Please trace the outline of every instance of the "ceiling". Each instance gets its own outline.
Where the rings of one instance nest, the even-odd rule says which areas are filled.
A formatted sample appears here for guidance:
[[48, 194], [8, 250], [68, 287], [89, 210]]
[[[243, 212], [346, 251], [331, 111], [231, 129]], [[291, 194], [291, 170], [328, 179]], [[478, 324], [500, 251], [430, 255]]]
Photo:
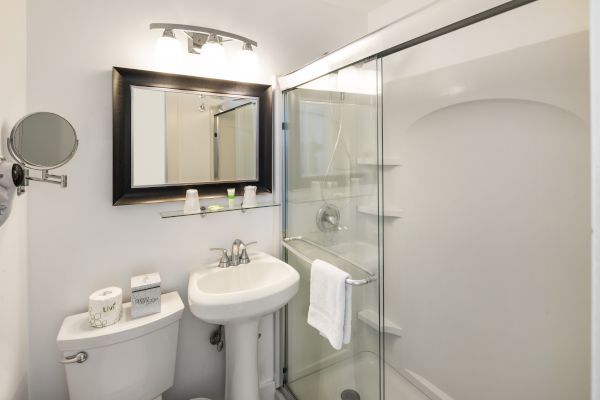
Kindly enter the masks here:
[[376, 8], [389, 1], [390, 0], [320, 0], [326, 3], [339, 7], [363, 12], [367, 12], [371, 11]]

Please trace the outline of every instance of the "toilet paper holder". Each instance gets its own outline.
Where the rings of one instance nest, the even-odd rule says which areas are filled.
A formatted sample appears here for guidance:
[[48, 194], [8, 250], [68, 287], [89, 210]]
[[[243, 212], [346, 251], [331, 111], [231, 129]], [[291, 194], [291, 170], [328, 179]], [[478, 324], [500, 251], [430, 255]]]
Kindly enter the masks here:
[[81, 351], [76, 354], [71, 356], [68, 356], [58, 361], [62, 364], [81, 363], [85, 362], [88, 358], [88, 354], [84, 351]]

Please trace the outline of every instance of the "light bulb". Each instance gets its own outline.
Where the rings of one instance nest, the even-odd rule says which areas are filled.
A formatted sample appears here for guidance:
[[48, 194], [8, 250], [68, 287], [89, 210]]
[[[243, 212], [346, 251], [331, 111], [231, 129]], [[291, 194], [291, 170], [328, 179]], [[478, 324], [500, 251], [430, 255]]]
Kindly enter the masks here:
[[221, 43], [220, 43], [215, 35], [211, 34], [209, 37], [207, 42], [203, 45], [201, 49], [201, 53], [205, 60], [205, 62], [209, 62], [215, 64], [219, 64], [223, 63], [225, 50]]
[[241, 80], [255, 80], [258, 72], [258, 58], [256, 54], [253, 50], [250, 44], [245, 43], [243, 47], [241, 52], [238, 54], [237, 73]]
[[172, 30], [165, 29], [162, 37], [158, 38], [155, 47], [154, 60], [156, 68], [167, 71], [177, 70], [180, 65], [182, 57], [182, 50], [180, 42], [176, 39]]
[[211, 33], [206, 43], [202, 46], [200, 56], [201, 70], [204, 75], [212, 77], [224, 77], [225, 57], [225, 50], [217, 36]]

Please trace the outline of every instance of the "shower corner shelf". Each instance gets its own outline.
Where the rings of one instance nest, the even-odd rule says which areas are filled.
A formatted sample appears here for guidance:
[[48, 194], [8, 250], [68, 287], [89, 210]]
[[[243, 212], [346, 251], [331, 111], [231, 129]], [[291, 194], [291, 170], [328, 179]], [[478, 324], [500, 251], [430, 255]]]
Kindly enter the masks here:
[[[379, 317], [378, 313], [372, 310], [367, 310], [358, 311], [358, 320], [364, 323], [368, 326], [376, 330], [379, 330]], [[399, 337], [402, 337], [402, 328], [385, 318], [384, 317], [383, 326], [383, 331], [384, 333]]]
[[[356, 159], [358, 165], [364, 165], [375, 166], [380, 165], [377, 158], [373, 157], [360, 157]], [[393, 158], [385, 158], [381, 164], [382, 166], [387, 167], [393, 167], [402, 165], [400, 159], [392, 157]]]
[[[402, 210], [397, 208], [385, 207], [381, 216], [383, 217], [398, 218], [402, 218]], [[367, 206], [358, 206], [357, 211], [360, 213], [375, 216], [379, 216], [378, 207], [369, 205]]]
[[222, 209], [211, 211], [206, 210], [206, 209], [199, 212], [191, 213], [185, 213], [183, 210], [167, 211], [160, 212], [161, 218], [170, 218], [191, 216], [195, 216], [199, 215], [203, 217], [207, 215], [233, 211], [240, 211], [244, 213], [249, 210], [262, 208], [277, 207], [281, 205], [273, 202], [269, 202], [267, 203], [259, 203], [253, 207], [244, 207], [241, 205], [237, 205], [234, 207], [230, 208], [226, 206]]

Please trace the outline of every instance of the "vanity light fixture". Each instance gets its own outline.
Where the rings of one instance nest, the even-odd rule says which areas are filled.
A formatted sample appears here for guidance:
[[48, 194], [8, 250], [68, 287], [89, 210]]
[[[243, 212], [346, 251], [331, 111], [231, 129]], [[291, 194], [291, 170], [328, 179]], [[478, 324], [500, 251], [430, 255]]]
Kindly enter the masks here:
[[199, 54], [204, 57], [206, 62], [214, 65], [218, 65], [223, 63], [225, 59], [225, 49], [223, 45], [224, 42], [237, 41], [242, 43], [241, 51], [239, 52], [238, 59], [240, 69], [246, 70], [250, 73], [256, 72], [258, 62], [254, 47], [257, 47], [257, 42], [251, 39], [232, 33], [211, 28], [188, 25], [165, 23], [151, 23], [149, 29], [163, 29], [163, 35], [157, 40], [155, 56], [157, 65], [162, 66], [166, 63], [171, 63], [175, 61], [179, 61], [181, 49], [180, 44], [177, 39], [175, 33], [180, 32], [184, 34], [187, 39], [188, 47], [188, 53], [195, 54]]

